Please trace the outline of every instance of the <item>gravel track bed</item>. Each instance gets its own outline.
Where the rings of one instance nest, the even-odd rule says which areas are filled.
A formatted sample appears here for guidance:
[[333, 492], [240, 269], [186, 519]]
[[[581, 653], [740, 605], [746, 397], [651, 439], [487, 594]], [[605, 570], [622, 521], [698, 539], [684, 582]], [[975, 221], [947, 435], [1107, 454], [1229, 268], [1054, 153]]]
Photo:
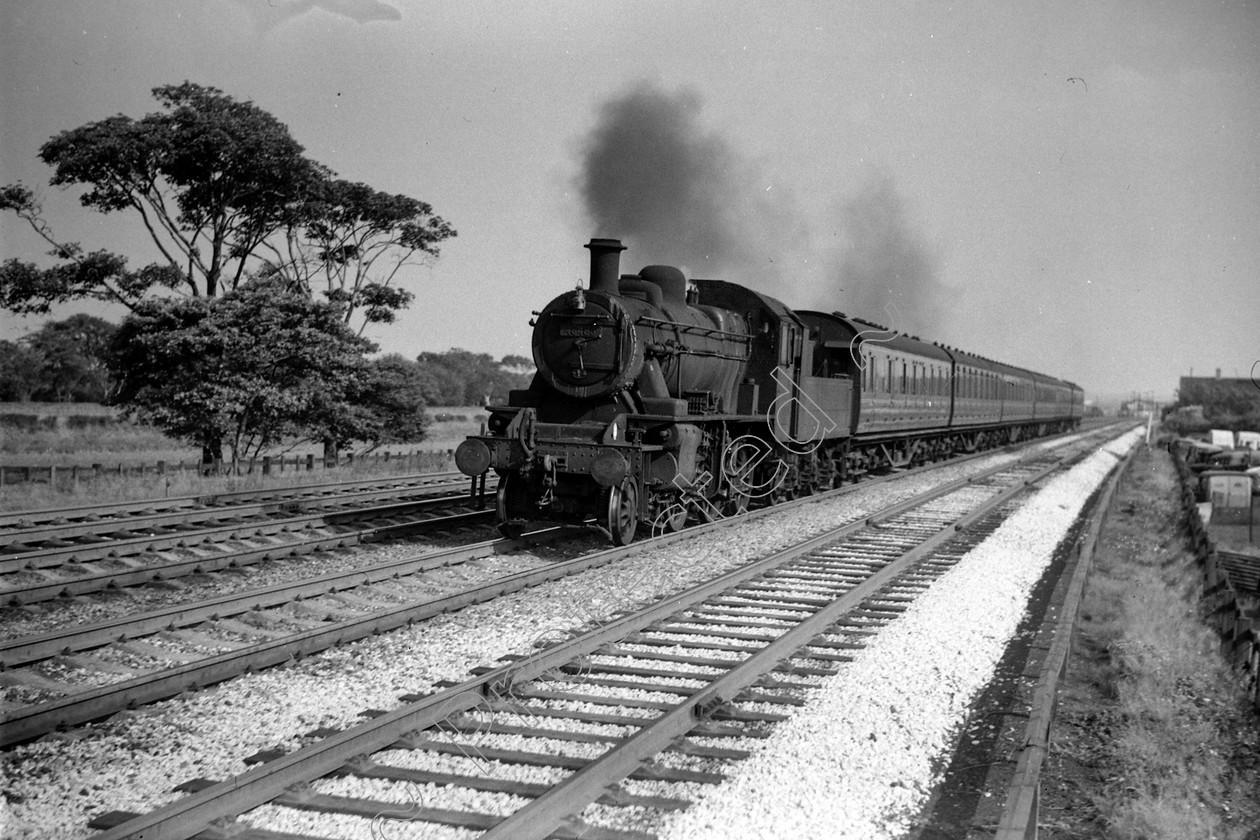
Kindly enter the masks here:
[[109, 810], [147, 811], [180, 797], [170, 787], [193, 777], [220, 779], [247, 771], [242, 758], [268, 748], [293, 749], [309, 742], [308, 731], [355, 724], [364, 708], [396, 709], [400, 694], [432, 691], [440, 680], [465, 680], [470, 669], [509, 654], [531, 653], [536, 642], [563, 637], [590, 622], [605, 621], [631, 604], [660, 597], [730, 569], [754, 557], [844, 522], [856, 520], [927, 488], [1015, 460], [1013, 453], [998, 454], [884, 484], [717, 531], [667, 548], [644, 552], [614, 564], [316, 655], [283, 667], [246, 675], [207, 690], [158, 703], [135, 713], [124, 713], [71, 734], [5, 750], [2, 768], [10, 838], [86, 838], [88, 819]]
[[476, 776], [480, 775], [488, 778], [554, 785], [571, 775], [572, 771], [560, 768], [505, 764], [486, 761], [467, 756], [444, 755], [420, 750], [386, 750], [375, 754], [373, 758], [377, 763], [392, 767]]
[[[20, 607], [0, 607], [0, 638], [10, 639], [56, 631], [66, 627], [93, 623], [309, 579], [323, 575], [382, 565], [436, 550], [431, 544], [403, 544], [371, 547], [325, 555], [270, 561], [212, 575], [194, 575], [195, 583], [174, 588], [169, 582], [157, 587], [143, 586]], [[452, 591], [470, 582], [508, 575], [552, 562], [553, 558], [524, 552], [513, 555], [491, 556], [455, 566], [429, 570], [411, 578], [392, 580], [368, 587], [306, 600], [306, 604], [318, 603], [345, 611], [354, 611], [347, 598], [362, 597], [400, 604], [414, 599]]]
[[1028, 595], [1092, 491], [1142, 435], [1132, 431], [1048, 484], [983, 543], [972, 550], [908, 610], [811, 695], [808, 705], [774, 729], [771, 738], [753, 746], [754, 756], [729, 768], [730, 778], [720, 786], [707, 789], [691, 809], [662, 819], [662, 840], [813, 837], [877, 840], [902, 836], [926, 800], [935, 781], [933, 767], [952, 745], [973, 695], [986, 685], [1023, 613]]
[[[136, 586], [19, 606], [0, 605], [0, 638], [9, 639], [51, 632], [68, 626], [95, 623], [164, 608], [297, 581], [367, 566], [379, 565], [461, 544], [467, 540], [418, 538], [414, 540], [368, 544], [270, 560], [224, 570], [211, 574], [192, 574], [154, 585]], [[38, 583], [47, 580], [37, 575], [25, 582]], [[6, 583], [19, 583], [18, 578], [6, 576]]]
[[311, 786], [316, 792], [329, 795], [378, 800], [405, 805], [479, 812], [507, 816], [530, 802], [529, 798], [498, 792], [479, 791], [460, 787], [396, 782], [386, 780], [356, 777], [320, 780]]
[[483, 832], [425, 823], [389, 819], [387, 811], [375, 819], [351, 816], [323, 814], [267, 805], [255, 810], [242, 821], [261, 829], [338, 840], [474, 840]]

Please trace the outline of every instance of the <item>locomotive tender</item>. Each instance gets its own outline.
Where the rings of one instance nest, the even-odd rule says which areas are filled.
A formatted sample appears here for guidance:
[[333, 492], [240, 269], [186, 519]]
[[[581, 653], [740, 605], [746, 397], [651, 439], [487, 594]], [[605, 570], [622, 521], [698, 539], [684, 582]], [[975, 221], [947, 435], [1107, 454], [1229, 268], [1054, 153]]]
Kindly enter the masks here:
[[792, 310], [776, 299], [730, 282], [686, 278], [676, 267], [653, 265], [633, 275], [619, 274], [620, 240], [592, 238], [590, 284], [555, 297], [533, 320], [532, 353], [538, 370], [528, 389], [510, 392], [507, 406], [490, 406], [485, 433], [467, 438], [456, 450], [457, 468], [475, 479], [493, 468], [500, 477], [496, 506], [500, 531], [516, 537], [529, 521], [585, 522], [595, 518], [618, 546], [632, 541], [640, 522], [656, 530], [678, 529], [691, 518], [710, 520], [744, 511], [749, 504], [826, 490], [867, 473], [893, 470], [1076, 427], [1083, 414], [1083, 391], [1075, 384], [897, 333], [845, 314]]

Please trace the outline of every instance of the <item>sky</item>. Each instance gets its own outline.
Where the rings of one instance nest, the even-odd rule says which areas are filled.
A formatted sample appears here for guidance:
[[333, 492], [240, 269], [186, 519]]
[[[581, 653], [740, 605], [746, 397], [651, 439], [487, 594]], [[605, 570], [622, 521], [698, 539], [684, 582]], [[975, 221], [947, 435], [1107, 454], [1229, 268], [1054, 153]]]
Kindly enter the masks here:
[[[125, 253], [136, 268], [159, 258], [135, 215], [101, 215], [78, 205], [79, 190], [52, 187], [37, 149], [54, 134], [120, 113], [137, 118], [159, 110], [151, 88], [189, 80], [253, 102], [285, 123], [309, 156], [348, 179], [426, 201], [459, 232], [436, 259], [406, 276], [416, 302], [393, 324], [368, 331], [383, 351], [409, 355], [458, 347], [494, 355], [530, 355], [530, 313], [588, 278], [590, 237], [621, 238], [623, 272], [658, 263], [678, 265], [690, 276], [742, 282], [793, 307], [843, 311], [931, 340], [1077, 382], [1094, 398], [1139, 393], [1169, 400], [1182, 375], [1260, 376], [1260, 0], [1090, 0], [1086, 2], [656, 2], [422, 2], [418, 0], [0, 0], [0, 183], [33, 187], [58, 238]], [[0, 218], [0, 257], [52, 265], [46, 244], [9, 213]], [[43, 321], [0, 312], [0, 338], [15, 340]], [[86, 311], [119, 321], [124, 310], [83, 304], [56, 309], [53, 318]]]

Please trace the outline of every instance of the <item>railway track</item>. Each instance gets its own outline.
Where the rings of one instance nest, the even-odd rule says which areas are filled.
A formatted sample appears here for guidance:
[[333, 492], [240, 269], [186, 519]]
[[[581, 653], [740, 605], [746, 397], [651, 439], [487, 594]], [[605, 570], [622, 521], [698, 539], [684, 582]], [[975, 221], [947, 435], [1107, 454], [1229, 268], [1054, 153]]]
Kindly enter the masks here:
[[[483, 523], [493, 516], [465, 491], [451, 491], [468, 483], [446, 474], [397, 480], [319, 486], [280, 493], [250, 493], [171, 501], [171, 508], [160, 510], [146, 504], [109, 505], [80, 510], [10, 515], [9, 527], [0, 532], [0, 604], [19, 605], [149, 583], [377, 540], [417, 529]], [[29, 516], [22, 525], [13, 516]]]
[[[504, 664], [424, 698], [404, 698], [408, 704], [286, 755], [267, 756], [259, 768], [225, 782], [194, 781], [184, 799], [146, 815], [112, 814], [97, 823], [105, 837], [193, 837], [215, 819], [219, 831], [247, 830], [241, 837], [300, 837], [303, 811], [333, 820], [424, 821], [484, 831], [486, 837], [648, 837], [658, 815], [687, 806], [689, 791], [722, 780], [722, 768], [744, 756], [741, 749], [721, 746], [723, 739], [761, 737], [802, 700], [804, 688], [834, 671], [1000, 522], [1021, 492], [1063, 467], [1072, 454], [1042, 455], [931, 491], [762, 559], [512, 663]], [[665, 542], [690, 538], [694, 531], [663, 538]], [[262, 812], [240, 816], [268, 802]]]
[[0, 512], [0, 546], [36, 542], [45, 538], [65, 538], [138, 523], [195, 521], [202, 516], [215, 517], [234, 510], [239, 515], [285, 509], [295, 510], [324, 501], [335, 503], [356, 494], [362, 494], [361, 498], [387, 498], [428, 488], [467, 485], [467, 479], [453, 472], [407, 475], [361, 480], [137, 501], [108, 503], [75, 508]]
[[442, 588], [425, 575], [434, 570], [521, 550], [556, 537], [560, 529], [548, 529], [517, 540], [496, 539], [188, 604], [182, 603], [140, 614], [39, 635], [0, 641], [0, 680], [7, 708], [0, 719], [0, 746], [7, 746], [254, 671], [421, 620], [583, 569], [581, 564], [562, 565], [512, 574], [436, 596], [431, 593]]

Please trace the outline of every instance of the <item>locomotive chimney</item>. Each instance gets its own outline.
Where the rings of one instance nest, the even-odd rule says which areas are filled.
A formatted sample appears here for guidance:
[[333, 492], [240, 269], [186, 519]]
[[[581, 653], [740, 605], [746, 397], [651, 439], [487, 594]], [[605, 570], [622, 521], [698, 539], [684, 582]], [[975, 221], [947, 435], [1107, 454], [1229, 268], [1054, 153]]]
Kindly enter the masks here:
[[597, 291], [615, 295], [619, 293], [619, 268], [620, 252], [627, 249], [618, 239], [593, 238], [585, 247], [591, 251], [591, 265], [589, 287], [590, 291]]

